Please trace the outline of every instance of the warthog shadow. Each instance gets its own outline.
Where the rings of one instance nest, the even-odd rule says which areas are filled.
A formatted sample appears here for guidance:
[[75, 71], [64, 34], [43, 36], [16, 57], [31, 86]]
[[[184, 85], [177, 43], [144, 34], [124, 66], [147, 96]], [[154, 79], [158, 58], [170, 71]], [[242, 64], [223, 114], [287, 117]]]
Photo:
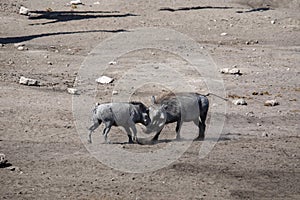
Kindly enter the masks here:
[[216, 138], [212, 138], [208, 137], [203, 140], [195, 139], [186, 139], [182, 138], [178, 140], [176, 139], [169, 139], [153, 140], [153, 138], [152, 137], [144, 138], [137, 138], [137, 144], [144, 145], [153, 145], [163, 143], [168, 143], [176, 141], [177, 142], [193, 141], [194, 142], [211, 141], [216, 141], [214, 142], [223, 141], [227, 141], [232, 139], [225, 137], [220, 136], [222, 137]]

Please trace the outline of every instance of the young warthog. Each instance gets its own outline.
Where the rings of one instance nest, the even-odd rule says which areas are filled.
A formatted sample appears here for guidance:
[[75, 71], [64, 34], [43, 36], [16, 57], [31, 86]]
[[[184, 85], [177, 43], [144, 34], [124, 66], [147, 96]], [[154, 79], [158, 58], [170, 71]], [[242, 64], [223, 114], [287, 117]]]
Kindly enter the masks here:
[[[92, 141], [91, 136], [93, 131], [103, 122], [105, 126], [103, 133], [106, 143], [109, 143], [107, 137], [110, 130], [112, 126], [123, 126], [126, 131], [129, 139], [129, 143], [134, 143], [132, 141], [137, 141], [137, 130], [135, 124], [140, 123], [146, 126], [150, 123], [149, 112], [147, 108], [143, 103], [137, 102], [131, 102], [127, 103], [123, 103], [113, 103], [97, 104], [95, 108], [94, 108], [92, 112], [93, 114], [92, 118], [93, 124], [89, 129], [89, 136], [88, 140], [91, 144]], [[133, 134], [133, 140], [132, 139], [132, 132]]]
[[195, 139], [203, 140], [205, 136], [205, 123], [209, 106], [209, 102], [206, 96], [195, 93], [181, 93], [175, 94], [171, 93], [156, 99], [153, 95], [152, 100], [152, 104], [149, 108], [149, 115], [151, 122], [146, 128], [146, 133], [155, 132], [156, 133], [152, 140], [157, 140], [165, 124], [177, 122], [176, 131], [176, 140], [180, 139], [180, 130], [183, 122], [187, 122], [192, 121], [199, 127], [199, 136]]

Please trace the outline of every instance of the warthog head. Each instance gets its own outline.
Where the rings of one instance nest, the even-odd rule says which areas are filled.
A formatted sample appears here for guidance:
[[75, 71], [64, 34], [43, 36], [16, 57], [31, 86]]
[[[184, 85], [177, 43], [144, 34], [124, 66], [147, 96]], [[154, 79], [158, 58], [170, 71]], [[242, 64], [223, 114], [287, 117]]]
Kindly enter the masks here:
[[167, 118], [167, 112], [166, 114], [167, 105], [163, 105], [157, 104], [156, 105], [154, 95], [152, 98], [152, 104], [149, 108], [149, 115], [151, 122], [147, 125], [145, 130], [143, 131], [146, 133], [157, 132], [161, 130], [164, 126]]
[[140, 113], [141, 119], [140, 123], [141, 123], [146, 126], [149, 125], [149, 124], [151, 121], [149, 117], [149, 109], [143, 104], [139, 102], [130, 102], [133, 104], [138, 106], [138, 109]]

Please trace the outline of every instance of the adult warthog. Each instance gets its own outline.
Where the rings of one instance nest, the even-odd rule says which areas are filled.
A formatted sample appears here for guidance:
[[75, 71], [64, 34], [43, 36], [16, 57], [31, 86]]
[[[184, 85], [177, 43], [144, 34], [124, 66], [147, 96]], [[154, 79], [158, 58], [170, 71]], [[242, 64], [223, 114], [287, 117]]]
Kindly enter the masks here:
[[158, 98], [152, 97], [152, 104], [149, 108], [149, 115], [151, 122], [146, 128], [145, 132], [147, 133], [156, 132], [155, 136], [152, 139], [152, 141], [156, 141], [165, 125], [166, 124], [172, 123], [176, 122], [176, 139], [179, 140], [180, 138], [180, 130], [183, 122], [188, 122], [193, 121], [199, 128], [199, 136], [195, 139], [203, 140], [205, 136], [205, 130], [206, 126], [205, 122], [206, 120], [209, 107], [209, 102], [206, 96], [196, 93], [180, 93], [176, 94], [170, 93]]
[[[119, 103], [113, 103], [97, 104], [95, 108], [93, 109], [92, 113], [92, 117], [93, 125], [89, 129], [89, 135], [88, 140], [90, 144], [92, 141], [91, 136], [94, 130], [98, 128], [102, 122], [106, 125], [103, 131], [104, 138], [106, 143], [111, 143], [107, 138], [109, 132], [112, 126], [120, 126], [124, 128], [127, 133], [129, 139], [129, 143], [133, 143], [133, 141], [137, 141], [137, 130], [135, 124], [140, 123], [146, 126], [150, 123], [149, 112], [147, 108], [143, 103], [139, 102], [130, 102], [128, 103], [123, 102]], [[132, 138], [133, 135], [133, 140]]]

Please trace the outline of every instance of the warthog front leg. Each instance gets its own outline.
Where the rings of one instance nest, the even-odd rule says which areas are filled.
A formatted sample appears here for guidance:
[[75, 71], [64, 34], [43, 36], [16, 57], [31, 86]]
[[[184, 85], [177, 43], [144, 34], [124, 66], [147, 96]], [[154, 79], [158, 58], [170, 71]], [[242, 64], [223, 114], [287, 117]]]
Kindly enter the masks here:
[[161, 128], [160, 132], [159, 130], [152, 139], [153, 141], [157, 141], [162, 130]]
[[135, 125], [131, 126], [131, 127], [133, 134], [133, 141], [136, 142], [137, 142], [138, 138], [137, 140], [137, 130]]
[[125, 129], [127, 133], [128, 139], [128, 143], [131, 144], [135, 142], [137, 142], [137, 132], [136, 128], [134, 124], [133, 123], [130, 127], [126, 127]]
[[129, 144], [133, 144], [134, 143], [132, 139], [132, 135], [131, 131], [129, 127], [125, 127], [125, 130], [127, 134], [128, 138], [128, 142]]

